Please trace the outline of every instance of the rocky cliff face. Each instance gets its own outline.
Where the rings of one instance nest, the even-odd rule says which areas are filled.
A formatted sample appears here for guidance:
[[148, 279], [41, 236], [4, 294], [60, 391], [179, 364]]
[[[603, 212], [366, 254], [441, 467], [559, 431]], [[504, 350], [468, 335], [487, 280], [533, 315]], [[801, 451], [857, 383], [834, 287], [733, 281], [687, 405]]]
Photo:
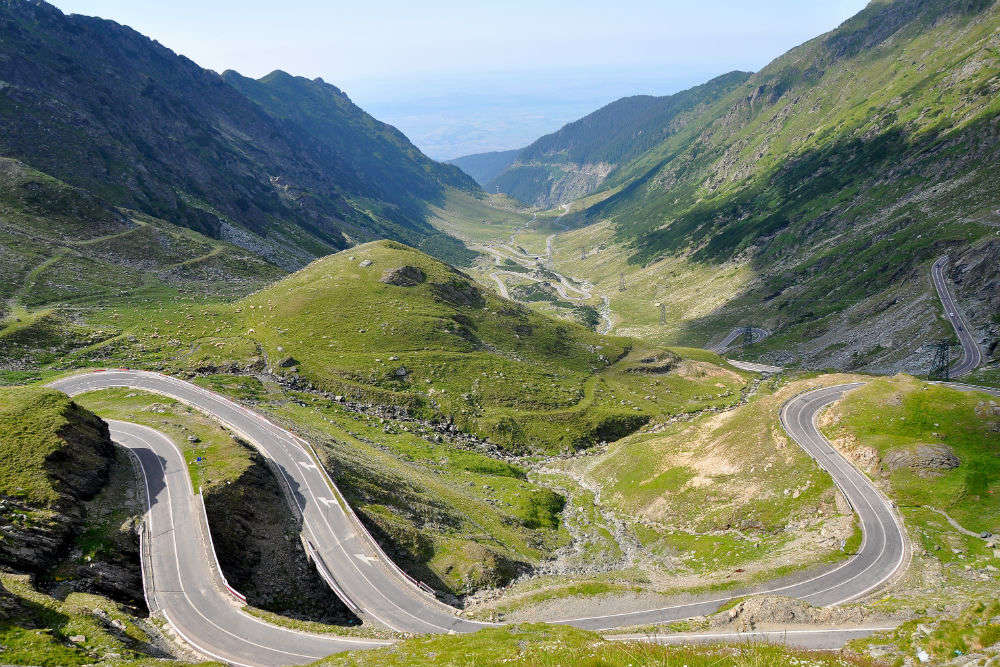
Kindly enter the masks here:
[[[969, 321], [975, 330], [984, 352], [984, 359], [989, 363], [1000, 361], [1000, 231], [998, 237], [977, 245], [953, 259], [949, 276], [955, 283], [957, 295]], [[1000, 227], [1000, 215], [996, 224]]]
[[[0, 416], [8, 418], [0, 422], [0, 437], [19, 448], [5, 448], [5, 455], [16, 457], [20, 453], [25, 453], [23, 471], [27, 479], [41, 477], [52, 493], [47, 501], [36, 497], [5, 494], [0, 498], [0, 566], [22, 572], [41, 572], [52, 566], [83, 526], [84, 505], [105, 486], [114, 452], [107, 425], [97, 417], [56, 392], [46, 392], [29, 398], [16, 406], [19, 410], [3, 410], [0, 402]], [[33, 425], [32, 415], [41, 417], [53, 411], [62, 422], [49, 432], [25, 433], [25, 429]], [[47, 441], [49, 450], [42, 459], [36, 451], [23, 451], [35, 447], [35, 441]], [[20, 427], [21, 432], [11, 433], [11, 426]]]
[[206, 492], [205, 503], [217, 555], [228, 581], [245, 596], [250, 605], [294, 618], [342, 624], [353, 619], [353, 615], [319, 576], [307, 558], [299, 538], [301, 528], [286, 500], [278, 481], [268, 468], [264, 459], [256, 452], [252, 455], [253, 465], [242, 474], [239, 479]]

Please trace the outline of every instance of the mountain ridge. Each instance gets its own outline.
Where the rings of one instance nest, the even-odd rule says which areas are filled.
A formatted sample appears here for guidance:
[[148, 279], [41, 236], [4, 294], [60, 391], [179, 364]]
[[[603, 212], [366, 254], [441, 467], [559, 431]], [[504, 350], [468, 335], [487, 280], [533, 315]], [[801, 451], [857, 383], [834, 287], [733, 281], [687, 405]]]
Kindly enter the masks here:
[[[750, 321], [779, 333], [761, 346], [773, 360], [923, 372], [929, 362], [919, 344], [943, 334], [924, 267], [949, 250], [959, 257], [994, 233], [989, 222], [996, 182], [990, 166], [998, 160], [996, 137], [1000, 120], [1000, 62], [996, 54], [1000, 10], [994, 2], [953, 3], [936, 0], [895, 0], [874, 3], [833, 31], [809, 41], [778, 58], [678, 132], [617, 170], [581, 209], [560, 222], [582, 228], [595, 224], [610, 224], [605, 242], [613, 245], [622, 265], [604, 259], [606, 275], [585, 274], [587, 278], [617, 284], [619, 272], [642, 274], [652, 285], [611, 299], [660, 299], [678, 279], [654, 267], [681, 262], [699, 276], [721, 275], [739, 265], [748, 277], [733, 296], [709, 308], [702, 304], [694, 317], [682, 314], [678, 332], [683, 342], [704, 344], [706, 334]], [[982, 284], [971, 293], [979, 335], [988, 340], [998, 334], [988, 312], [990, 297]], [[629, 333], [656, 329], [651, 315], [645, 315]], [[904, 311], [916, 297], [920, 312]], [[875, 327], [881, 312], [891, 319]], [[902, 344], [888, 342], [895, 331]]]
[[698, 109], [726, 95], [750, 76], [747, 72], [734, 71], [714, 78], [704, 84], [667, 96], [636, 95], [619, 99], [578, 120], [568, 124], [556, 132], [542, 137], [520, 151], [513, 163], [486, 185], [487, 190], [497, 187], [501, 191], [527, 203], [550, 207], [593, 192], [614, 175], [615, 170], [664, 138], [678, 131], [685, 123], [685, 117], [696, 113]]
[[[342, 147], [339, 153], [298, 122], [289, 122], [245, 95], [218, 75], [127, 27], [103, 19], [64, 14], [48, 3], [5, 0], [0, 4], [0, 56], [5, 66], [0, 91], [0, 153], [117, 204], [250, 247], [289, 270], [355, 242], [385, 237], [416, 243], [434, 232], [427, 223], [427, 205], [443, 203], [447, 186], [478, 193], [475, 182], [424, 157], [395, 129], [379, 123], [351, 103], [342, 104], [339, 120], [343, 126], [353, 125], [362, 156], [371, 153], [365, 145], [397, 146], [392, 162], [377, 169]], [[332, 123], [336, 88], [313, 82], [310, 87], [328, 94], [326, 122]]]

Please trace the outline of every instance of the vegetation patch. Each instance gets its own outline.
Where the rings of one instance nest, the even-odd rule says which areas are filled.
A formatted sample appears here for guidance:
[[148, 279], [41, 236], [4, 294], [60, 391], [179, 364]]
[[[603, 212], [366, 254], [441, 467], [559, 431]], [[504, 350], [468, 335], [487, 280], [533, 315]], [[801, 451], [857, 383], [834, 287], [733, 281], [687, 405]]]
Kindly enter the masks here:
[[330, 657], [313, 664], [325, 666], [407, 665], [446, 666], [472, 665], [486, 667], [514, 664], [521, 665], [572, 665], [584, 667], [638, 667], [642, 666], [691, 667], [735, 667], [739, 665], [772, 665], [803, 664], [818, 667], [870, 664], [860, 659], [848, 661], [835, 655], [804, 652], [763, 645], [695, 647], [667, 647], [645, 642], [619, 642], [604, 640], [599, 634], [563, 626], [525, 624], [486, 629], [469, 635], [420, 637], [403, 641], [391, 647], [369, 651], [355, 651]]
[[[988, 394], [958, 391], [944, 386], [928, 384], [906, 376], [872, 379], [866, 386], [850, 393], [825, 422], [824, 432], [844, 449], [856, 449], [858, 442], [873, 449], [879, 462], [875, 474], [888, 480], [894, 498], [901, 507], [915, 509], [909, 515], [928, 536], [939, 533], [931, 524], [946, 527], [945, 532], [952, 532], [942, 514], [916, 510], [926, 507], [944, 511], [966, 529], [975, 532], [1000, 532], [1000, 401]], [[930, 553], [946, 558], [954, 557], [950, 550], [929, 537]], [[916, 456], [920, 451], [939, 453], [935, 456]], [[892, 464], [904, 458], [906, 465]]]

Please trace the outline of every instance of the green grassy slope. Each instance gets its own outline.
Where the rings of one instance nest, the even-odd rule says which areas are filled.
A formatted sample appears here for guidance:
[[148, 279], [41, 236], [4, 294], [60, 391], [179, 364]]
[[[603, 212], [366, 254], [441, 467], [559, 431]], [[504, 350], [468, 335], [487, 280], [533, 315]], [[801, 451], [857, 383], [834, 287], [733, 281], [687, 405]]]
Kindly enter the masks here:
[[[551, 320], [498, 297], [444, 264], [394, 242], [379, 242], [352, 249], [321, 261], [239, 304], [247, 327], [275, 366], [288, 354], [301, 377], [329, 391], [364, 400], [405, 405], [419, 412], [446, 416], [460, 428], [486, 435], [509, 450], [540, 449], [551, 451], [579, 449], [601, 440], [615, 439], [646, 422], [652, 412], [634, 403], [626, 392], [638, 392], [641, 374], [619, 375], [612, 366], [632, 348], [626, 339], [602, 337], [578, 325]], [[386, 275], [408, 265], [425, 276], [419, 284], [403, 287], [382, 282]], [[691, 400], [698, 403], [698, 382], [692, 382]]]
[[[623, 372], [628, 365], [642, 365], [637, 357], [615, 364], [633, 345], [626, 339], [601, 336], [581, 326], [551, 319], [499, 298], [444, 263], [395, 242], [376, 242], [338, 253], [236, 303], [207, 302], [194, 298], [163, 301], [126, 300], [91, 314], [88, 325], [114, 334], [110, 338], [82, 349], [60, 363], [160, 367], [168, 370], [209, 372], [267, 368], [294, 383], [304, 383], [361, 403], [402, 405], [417, 415], [453, 422], [457, 428], [479, 434], [510, 451], [560, 451], [577, 449], [627, 434], [654, 416], [729, 402], [745, 381], [741, 374], [726, 370], [721, 376], [681, 378], [679, 390], [656, 401], [647, 401], [649, 373]], [[403, 266], [423, 274], [414, 286], [386, 285], [381, 278]]]
[[866, 639], [850, 642], [847, 649], [853, 652], [868, 652], [873, 655], [878, 651], [880, 660], [890, 664], [905, 664], [905, 660], [924, 650], [935, 664], [945, 664], [967, 654], [976, 653], [990, 659], [1000, 653], [1000, 625], [997, 621], [1000, 614], [1000, 602], [987, 599], [968, 606], [958, 614], [935, 615], [923, 614], [918, 618], [905, 623], [893, 631], [885, 633], [878, 633]]
[[[873, 449], [879, 463], [873, 474], [884, 479], [892, 496], [904, 510], [904, 516], [916, 527], [918, 544], [932, 556], [944, 562], [957, 561], [960, 553], [977, 558], [992, 558], [993, 554], [982, 541], [950, 529], [945, 518], [935, 510], [944, 511], [966, 529], [975, 533], [1000, 532], [1000, 403], [988, 394], [963, 392], [921, 382], [906, 376], [875, 380], [847, 397], [824, 424], [826, 434], [847, 449], [862, 447]], [[920, 448], [929, 446], [957, 457], [944, 465], [932, 463], [920, 456]]]
[[[28, 577], [0, 573], [0, 642], [3, 646], [4, 662], [15, 665], [34, 665], [40, 667], [74, 667], [80, 665], [127, 665], [136, 667], [162, 664], [162, 640], [156, 627], [132, 615], [120, 605], [100, 596], [74, 592], [62, 600], [34, 590]], [[84, 637], [82, 642], [71, 642], [70, 637]], [[205, 667], [211, 667], [220, 663], [197, 663]], [[178, 667], [190, 664], [186, 662], [171, 662]], [[122, 629], [112, 626], [112, 622], [119, 624]]]
[[[874, 3], [837, 29], [781, 56], [681, 130], [617, 171], [606, 182], [608, 196], [564, 221], [578, 224], [610, 220], [611, 234], [602, 239], [621, 271], [643, 274], [642, 285], [659, 285], [669, 300], [674, 284], [709, 284], [713, 277], [740, 268], [748, 275], [739, 288], [707, 309], [689, 308], [669, 340], [706, 344], [706, 338], [746, 319], [786, 335], [773, 344], [817, 365], [823, 357], [840, 368], [917, 362], [916, 345], [940, 334], [924, 276], [931, 260], [947, 251], [956, 256], [995, 233], [995, 173], [1000, 63], [994, 36], [1000, 21], [1000, 8], [995, 3], [899, 0]], [[893, 358], [867, 333], [872, 326], [899, 336], [905, 349]], [[571, 271], [581, 248], [572, 242], [563, 270], [588, 278], [586, 271]], [[833, 329], [823, 347], [796, 347]], [[656, 323], [652, 311], [634, 323], [644, 327]], [[985, 279], [966, 298], [984, 298]], [[899, 304], [915, 300], [922, 306], [909, 312]], [[976, 324], [986, 330], [988, 317]]]
[[[566, 627], [528, 624], [485, 630], [469, 635], [449, 637], [441, 636], [411, 639], [385, 649], [349, 652], [313, 663], [316, 667], [323, 666], [411, 665], [418, 666], [465, 666], [490, 667], [509, 664], [540, 666], [572, 665], [582, 667], [682, 667], [730, 667], [751, 665], [760, 666], [803, 664], [824, 667], [845, 664], [838, 655], [803, 652], [768, 646], [712, 647], [697, 648], [666, 647], [644, 642], [615, 642], [604, 640], [596, 633]], [[871, 663], [859, 659], [854, 663], [860, 666]]]
[[853, 519], [848, 509], [836, 503], [833, 482], [803, 450], [785, 435], [778, 422], [779, 407], [791, 397], [807, 389], [850, 381], [850, 376], [830, 375], [795, 381], [770, 380], [745, 405], [717, 414], [705, 414], [623, 438], [602, 451], [573, 460], [550, 463], [549, 469], [582, 480], [583, 485], [598, 495], [601, 507], [617, 515], [643, 554], [636, 560], [647, 581], [660, 590], [686, 586], [729, 587], [774, 575], [776, 571], [842, 558], [853, 548], [840, 540], [850, 541]]
[[[52, 507], [68, 492], [75, 490], [73, 466], [78, 466], [86, 470], [100, 471], [102, 454], [106, 455], [109, 445], [102, 423], [59, 392], [45, 389], [18, 387], [0, 389], [0, 474], [0, 494], [42, 507]], [[79, 486], [95, 491], [94, 484], [86, 483]], [[92, 446], [103, 441], [105, 446]]]
[[35, 370], [74, 350], [107, 340], [115, 332], [109, 327], [88, 327], [80, 321], [79, 313], [125, 298], [141, 301], [164, 301], [186, 296], [230, 298], [244, 295], [285, 274], [282, 270], [246, 250], [141, 214], [115, 208], [87, 193], [9, 159], [0, 159], [0, 370]]
[[434, 163], [420, 153], [398, 131], [371, 118], [333, 87], [276, 73], [258, 82], [209, 71], [129, 28], [97, 18], [64, 14], [48, 3], [10, 0], [0, 5], [0, 26], [5, 38], [0, 48], [5, 63], [4, 86], [0, 91], [0, 154], [22, 161], [109, 201], [218, 238], [231, 238], [291, 269], [355, 242], [388, 237], [416, 243], [434, 232], [426, 224], [426, 205], [442, 200], [447, 185], [479, 192], [477, 184], [454, 167]]

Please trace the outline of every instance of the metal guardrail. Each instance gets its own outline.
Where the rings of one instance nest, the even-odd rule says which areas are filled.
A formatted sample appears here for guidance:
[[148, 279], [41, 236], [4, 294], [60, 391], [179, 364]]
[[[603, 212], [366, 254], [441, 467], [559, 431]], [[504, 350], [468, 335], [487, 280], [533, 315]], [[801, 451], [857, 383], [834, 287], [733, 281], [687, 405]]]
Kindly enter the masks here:
[[439, 600], [435, 591], [425, 583], [416, 579], [407, 573], [387, 555], [374, 536], [370, 533], [330, 476], [314, 448], [310, 442], [292, 433], [293, 437], [300, 443], [304, 444], [327, 483], [336, 496], [338, 501], [348, 518], [354, 525], [359, 534], [364, 537], [380, 556], [380, 560], [387, 565], [389, 569], [402, 577], [435, 602], [448, 608], [452, 612], [456, 612], [455, 608]]

